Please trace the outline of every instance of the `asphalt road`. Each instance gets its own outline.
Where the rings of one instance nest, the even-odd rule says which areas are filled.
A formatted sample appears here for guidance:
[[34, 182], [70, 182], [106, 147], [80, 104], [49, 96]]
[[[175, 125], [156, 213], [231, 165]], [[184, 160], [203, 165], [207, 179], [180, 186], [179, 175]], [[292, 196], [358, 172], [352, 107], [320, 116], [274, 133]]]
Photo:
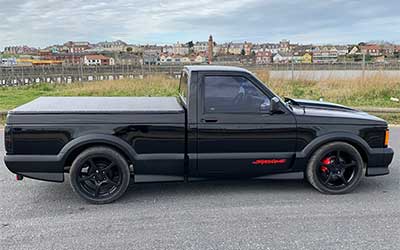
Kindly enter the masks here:
[[[395, 155], [390, 176], [365, 178], [354, 193], [341, 196], [326, 196], [315, 191], [302, 180], [291, 180], [279, 179], [254, 182], [209, 182], [189, 184], [144, 184], [131, 187], [123, 198], [114, 204], [100, 206], [90, 205], [81, 200], [72, 192], [68, 181], [62, 184], [48, 183], [26, 179], [17, 183], [14, 176], [5, 168], [2, 158], [4, 151], [3, 141], [0, 142], [0, 249], [199, 249], [394, 249], [400, 249], [400, 155]], [[400, 153], [400, 128], [392, 128], [391, 146]]]

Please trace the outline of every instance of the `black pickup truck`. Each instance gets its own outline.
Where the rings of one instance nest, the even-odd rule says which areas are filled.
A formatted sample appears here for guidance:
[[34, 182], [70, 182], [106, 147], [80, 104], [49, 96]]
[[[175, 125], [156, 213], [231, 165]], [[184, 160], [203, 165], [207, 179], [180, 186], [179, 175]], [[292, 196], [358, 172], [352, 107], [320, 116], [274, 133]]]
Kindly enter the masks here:
[[71, 185], [74, 191], [87, 201], [98, 204], [112, 202], [123, 195], [130, 183], [176, 181], [190, 181], [221, 178], [250, 178], [259, 179], [272, 174], [295, 172], [303, 172], [306, 179], [319, 191], [328, 194], [343, 194], [353, 190], [363, 176], [387, 175], [394, 151], [388, 147], [389, 129], [385, 121], [369, 114], [331, 103], [289, 99], [282, 100], [250, 72], [242, 68], [215, 66], [186, 66], [182, 72], [179, 89], [180, 97], [42, 97], [9, 112], [5, 129], [6, 165], [20, 180], [24, 177], [47, 181], [64, 182], [64, 173], [69, 173]]

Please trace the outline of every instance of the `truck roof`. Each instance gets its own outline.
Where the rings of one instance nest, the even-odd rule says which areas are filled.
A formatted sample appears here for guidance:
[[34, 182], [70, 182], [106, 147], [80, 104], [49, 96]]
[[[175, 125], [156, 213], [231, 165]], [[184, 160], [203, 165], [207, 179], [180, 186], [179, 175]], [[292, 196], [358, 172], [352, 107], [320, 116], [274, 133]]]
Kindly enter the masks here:
[[247, 70], [243, 68], [230, 66], [226, 66], [210, 65], [196, 65], [192, 66], [185, 66], [185, 69], [190, 73], [193, 71], [224, 71], [237, 72], [252, 73]]

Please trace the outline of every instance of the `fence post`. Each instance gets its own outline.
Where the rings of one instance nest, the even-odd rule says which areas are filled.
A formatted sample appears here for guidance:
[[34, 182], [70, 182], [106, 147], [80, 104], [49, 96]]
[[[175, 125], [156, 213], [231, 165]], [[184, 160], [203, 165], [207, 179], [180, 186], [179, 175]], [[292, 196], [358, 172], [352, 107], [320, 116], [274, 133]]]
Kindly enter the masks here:
[[22, 81], [22, 85], [25, 85], [24, 72], [24, 67], [25, 66], [21, 67], [21, 71]]
[[12, 65], [11, 68], [11, 77], [12, 81], [11, 79], [11, 85], [13, 85], [15, 76], [14, 75], [14, 65]]
[[362, 56], [362, 60], [363, 58], [362, 63], [362, 80], [364, 84], [365, 82], [365, 73], [366, 61], [366, 57], [364, 52]]
[[294, 80], [294, 61], [292, 57], [291, 65], [292, 63], [291, 67], [291, 71], [292, 83]]

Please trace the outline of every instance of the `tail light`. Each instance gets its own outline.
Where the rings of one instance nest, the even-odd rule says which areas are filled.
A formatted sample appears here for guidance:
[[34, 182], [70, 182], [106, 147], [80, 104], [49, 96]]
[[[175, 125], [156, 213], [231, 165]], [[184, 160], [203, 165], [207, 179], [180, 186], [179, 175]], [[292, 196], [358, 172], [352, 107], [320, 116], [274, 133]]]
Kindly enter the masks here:
[[5, 141], [4, 139], [5, 145], [5, 149], [7, 153], [12, 153], [12, 137], [11, 128], [6, 126], [4, 131], [4, 135]]
[[389, 139], [390, 135], [389, 137], [390, 132], [389, 134], [389, 129], [387, 129], [385, 133], [385, 138], [384, 145], [386, 148], [389, 144]]

